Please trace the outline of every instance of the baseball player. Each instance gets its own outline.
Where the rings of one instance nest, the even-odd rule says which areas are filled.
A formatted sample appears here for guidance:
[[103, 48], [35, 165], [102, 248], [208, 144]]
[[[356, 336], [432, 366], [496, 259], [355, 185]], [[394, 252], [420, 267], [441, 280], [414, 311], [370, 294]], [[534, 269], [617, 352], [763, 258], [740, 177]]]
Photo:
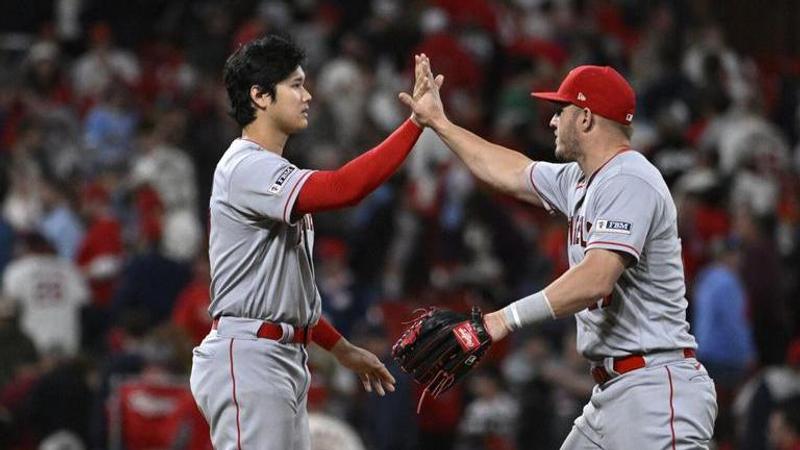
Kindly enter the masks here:
[[[569, 72], [557, 92], [533, 93], [534, 97], [556, 103], [561, 109], [550, 120], [555, 136], [555, 154], [563, 163], [534, 162], [520, 153], [492, 144], [448, 121], [437, 92], [417, 100], [404, 96], [420, 123], [431, 127], [479, 179], [506, 193], [567, 217], [569, 269], [544, 289], [485, 316], [485, 325], [494, 342], [522, 326], [570, 315], [577, 317], [577, 348], [590, 362], [596, 383], [591, 399], [563, 444], [562, 449], [689, 449], [708, 448], [717, 411], [714, 385], [704, 367], [695, 359], [696, 344], [686, 320], [685, 288], [674, 202], [661, 174], [644, 156], [630, 148], [631, 125], [635, 104], [635, 93], [626, 80], [611, 67], [581, 66]], [[433, 79], [427, 57], [421, 63], [429, 80]]]
[[[210, 256], [212, 330], [194, 351], [190, 384], [195, 400], [210, 425], [212, 442], [216, 450], [245, 449], [306, 450], [310, 448], [306, 402], [310, 379], [306, 347], [311, 340], [331, 352], [341, 364], [357, 373], [367, 392], [374, 390], [380, 395], [394, 390], [395, 380], [375, 355], [346, 341], [321, 315], [320, 296], [315, 282], [312, 254], [315, 233], [310, 213], [354, 205], [392, 175], [404, 160], [422, 131], [411, 117], [381, 144], [334, 171], [315, 171], [300, 169], [281, 156], [288, 137], [307, 127], [311, 95], [304, 86], [303, 52], [288, 40], [271, 34], [242, 46], [228, 58], [224, 68], [224, 80], [231, 105], [231, 115], [242, 128], [242, 137], [233, 141], [216, 166], [210, 203]], [[433, 90], [419, 83], [425, 79], [418, 64], [414, 98]]]

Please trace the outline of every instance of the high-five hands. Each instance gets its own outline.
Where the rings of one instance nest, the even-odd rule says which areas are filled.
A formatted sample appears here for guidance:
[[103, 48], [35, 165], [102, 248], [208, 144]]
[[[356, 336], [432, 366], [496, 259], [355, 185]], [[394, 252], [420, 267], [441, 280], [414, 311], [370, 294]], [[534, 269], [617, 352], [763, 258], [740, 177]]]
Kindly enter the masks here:
[[404, 92], [399, 94], [400, 100], [412, 109], [412, 120], [419, 125], [433, 127], [437, 124], [446, 119], [438, 89], [442, 86], [445, 77], [441, 74], [434, 77], [431, 70], [430, 61], [424, 53], [420, 55], [415, 55], [415, 83], [412, 96]]

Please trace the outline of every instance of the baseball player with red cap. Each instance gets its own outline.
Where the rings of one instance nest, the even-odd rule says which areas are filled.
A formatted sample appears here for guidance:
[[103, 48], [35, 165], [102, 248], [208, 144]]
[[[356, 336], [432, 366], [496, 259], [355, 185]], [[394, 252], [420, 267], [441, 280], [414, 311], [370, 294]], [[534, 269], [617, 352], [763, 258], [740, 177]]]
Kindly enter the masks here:
[[[581, 66], [570, 71], [556, 92], [535, 92], [532, 96], [554, 102], [561, 108], [549, 122], [555, 133], [555, 156], [564, 163], [535, 162], [520, 153], [489, 142], [447, 120], [438, 94], [418, 99], [405, 98], [421, 124], [431, 127], [479, 179], [502, 191], [567, 218], [569, 269], [544, 289], [483, 317], [494, 342], [523, 326], [572, 315], [577, 319], [577, 348], [591, 363], [591, 372], [597, 383], [590, 399], [561, 449], [696, 449], [709, 447], [717, 411], [715, 387], [704, 367], [695, 358], [696, 343], [686, 319], [687, 302], [674, 202], [662, 175], [642, 154], [630, 148], [631, 124], [635, 110], [635, 93], [627, 81], [612, 67]], [[428, 59], [421, 61], [429, 81], [433, 79]]]

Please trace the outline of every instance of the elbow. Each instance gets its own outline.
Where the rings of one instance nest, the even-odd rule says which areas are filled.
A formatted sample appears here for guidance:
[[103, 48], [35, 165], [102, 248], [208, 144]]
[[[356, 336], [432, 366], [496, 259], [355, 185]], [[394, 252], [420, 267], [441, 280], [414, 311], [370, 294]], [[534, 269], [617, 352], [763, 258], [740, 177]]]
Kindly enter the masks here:
[[580, 265], [583, 276], [582, 282], [588, 293], [587, 297], [595, 299], [599, 299], [607, 297], [613, 293], [616, 284], [624, 269], [623, 265], [616, 255], [612, 252], [600, 250], [596, 252], [590, 252]]
[[613, 293], [615, 282], [598, 279], [590, 283], [587, 283], [587, 289], [585, 297], [587, 302], [591, 303], [595, 302], [599, 299], [605, 298]]
[[615, 282], [609, 280], [605, 280], [599, 284], [598, 291], [598, 297], [605, 297], [610, 295], [613, 293]]

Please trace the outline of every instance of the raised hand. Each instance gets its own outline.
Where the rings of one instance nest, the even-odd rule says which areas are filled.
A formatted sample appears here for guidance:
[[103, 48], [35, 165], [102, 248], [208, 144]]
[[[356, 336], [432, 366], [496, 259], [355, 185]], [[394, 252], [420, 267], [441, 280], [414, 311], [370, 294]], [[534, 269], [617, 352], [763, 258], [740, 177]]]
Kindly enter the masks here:
[[446, 119], [443, 108], [443, 105], [439, 93], [439, 89], [442, 85], [444, 81], [444, 75], [433, 76], [430, 66], [430, 61], [424, 53], [420, 55], [415, 55], [415, 84], [412, 96], [404, 92], [399, 94], [400, 100], [412, 109], [412, 119], [420, 125], [434, 127]]
[[428, 90], [427, 81], [426, 77], [427, 73], [421, 63], [422, 59], [426, 56], [422, 54], [420, 55], [415, 55], [415, 83], [413, 88], [412, 97], [415, 100], [419, 100], [424, 93]]

